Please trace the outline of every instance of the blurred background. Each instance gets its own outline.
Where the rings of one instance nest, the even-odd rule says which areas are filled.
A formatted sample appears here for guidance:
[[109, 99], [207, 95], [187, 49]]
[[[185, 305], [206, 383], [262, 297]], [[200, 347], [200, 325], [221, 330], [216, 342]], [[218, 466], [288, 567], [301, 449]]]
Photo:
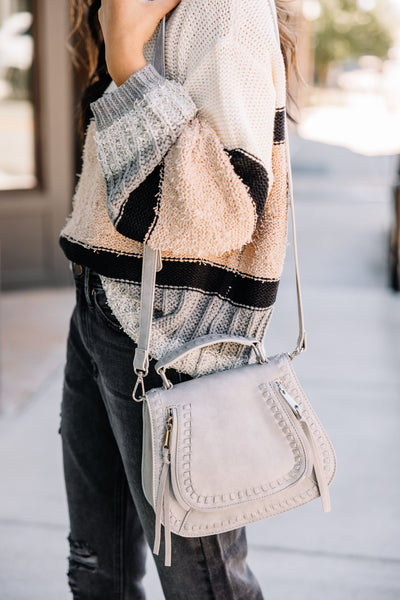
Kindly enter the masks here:
[[[332, 439], [337, 453], [338, 470], [331, 488], [332, 513], [324, 514], [318, 501], [248, 528], [250, 562], [269, 600], [279, 600], [295, 591], [297, 600], [399, 599], [400, 593], [400, 486], [398, 480], [398, 432], [400, 424], [400, 266], [400, 0], [292, 0], [297, 13], [298, 53], [304, 86], [293, 81], [297, 123], [290, 128], [300, 269], [309, 349], [297, 359], [295, 367], [305, 390]], [[82, 72], [73, 71], [68, 51], [69, 9], [67, 0], [0, 0], [0, 236], [1, 306], [0, 388], [0, 600], [63, 600], [70, 597], [66, 585], [68, 524], [58, 431], [65, 344], [74, 295], [69, 267], [58, 245], [58, 235], [71, 208], [71, 201], [80, 165], [80, 149], [76, 129], [76, 108], [82, 84]], [[272, 320], [265, 342], [267, 354], [293, 350], [297, 340], [297, 316], [291, 236], [290, 230], [285, 267]], [[150, 557], [146, 586], [150, 600], [163, 598]]]

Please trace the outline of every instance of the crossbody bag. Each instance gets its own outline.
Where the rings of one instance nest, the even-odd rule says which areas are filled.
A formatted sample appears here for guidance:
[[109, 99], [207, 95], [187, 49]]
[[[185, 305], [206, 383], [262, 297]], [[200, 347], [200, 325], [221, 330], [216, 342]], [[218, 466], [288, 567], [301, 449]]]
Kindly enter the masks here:
[[[210, 334], [192, 340], [163, 356], [154, 366], [162, 381], [162, 387], [145, 391], [144, 382], [149, 366], [149, 343], [151, 330], [156, 274], [162, 267], [161, 253], [144, 243], [142, 272], [139, 337], [133, 364], [137, 380], [133, 394], [133, 399], [143, 402], [142, 484], [145, 496], [155, 511], [155, 536], [153, 552], [159, 554], [162, 526], [165, 533], [165, 566], [171, 566], [171, 532], [184, 537], [197, 537], [220, 533], [285, 512], [320, 497], [324, 513], [330, 510], [329, 486], [336, 472], [336, 457], [332, 443], [309, 401], [293, 369], [293, 359], [307, 348], [298, 264], [288, 133], [286, 124], [286, 140], [288, 175], [288, 195], [291, 211], [299, 325], [297, 345], [293, 352], [266, 357], [261, 342], [254, 338], [217, 334]], [[240, 367], [212, 373], [173, 385], [168, 379], [166, 371], [175, 362], [193, 350], [221, 342], [236, 343], [252, 347], [258, 362]], [[165, 75], [165, 16], [161, 23], [155, 49], [154, 65], [161, 74]], [[275, 7], [271, 5], [275, 19], [276, 34], [279, 38]]]

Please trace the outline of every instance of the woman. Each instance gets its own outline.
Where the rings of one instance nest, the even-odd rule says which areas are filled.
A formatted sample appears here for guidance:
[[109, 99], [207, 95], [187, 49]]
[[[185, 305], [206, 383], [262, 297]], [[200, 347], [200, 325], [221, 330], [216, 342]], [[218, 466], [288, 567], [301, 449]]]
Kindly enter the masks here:
[[[207, 332], [229, 333], [263, 338], [273, 309], [284, 259], [287, 228], [287, 171], [285, 155], [286, 82], [290, 58], [294, 57], [293, 39], [288, 29], [286, 0], [277, 2], [282, 49], [276, 37], [273, 6], [269, 0], [111, 0], [73, 1], [82, 62], [96, 60], [93, 72], [82, 99], [82, 131], [86, 131], [82, 171], [74, 197], [73, 210], [59, 241], [71, 264], [77, 289], [77, 301], [70, 324], [62, 406], [61, 433], [70, 525], [69, 583], [74, 596], [81, 599], [144, 598], [142, 580], [145, 570], [146, 542], [153, 544], [155, 514], [143, 495], [141, 481], [142, 407], [131, 399], [136, 378], [131, 365], [137, 341], [143, 242], [161, 251], [162, 269], [157, 273], [147, 389], [161, 385], [152, 366], [168, 350]], [[172, 567], [164, 567], [162, 558], [154, 557], [166, 599], [260, 599], [262, 591], [246, 563], [246, 535], [243, 527], [227, 533], [199, 538], [173, 537]], [[248, 350], [228, 342], [197, 350], [175, 364], [168, 376], [173, 383], [254, 361]], [[151, 64], [160, 22], [165, 14], [167, 18], [165, 77]]]

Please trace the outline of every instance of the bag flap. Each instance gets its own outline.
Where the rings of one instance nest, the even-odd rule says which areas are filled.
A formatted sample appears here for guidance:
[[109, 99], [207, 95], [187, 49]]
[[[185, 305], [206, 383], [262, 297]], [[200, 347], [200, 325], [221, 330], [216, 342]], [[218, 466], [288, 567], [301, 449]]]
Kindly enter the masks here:
[[182, 505], [199, 510], [223, 508], [273, 495], [296, 483], [309, 468], [309, 448], [295, 417], [275, 387], [274, 380], [278, 373], [267, 365], [251, 365], [224, 373], [220, 373], [218, 377], [208, 376], [192, 381], [184, 382], [171, 391], [169, 398], [174, 414], [171, 461], [171, 475], [174, 494]]

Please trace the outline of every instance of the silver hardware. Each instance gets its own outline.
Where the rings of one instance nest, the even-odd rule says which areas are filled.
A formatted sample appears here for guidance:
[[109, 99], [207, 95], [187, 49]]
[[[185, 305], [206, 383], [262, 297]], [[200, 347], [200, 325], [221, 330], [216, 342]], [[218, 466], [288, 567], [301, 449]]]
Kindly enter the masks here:
[[278, 388], [280, 393], [289, 405], [295, 415], [299, 420], [302, 419], [302, 415], [300, 410], [300, 406], [297, 403], [292, 397], [284, 388], [280, 380], [275, 380], [275, 384], [276, 384]]
[[263, 346], [261, 342], [257, 342], [253, 344], [253, 348], [254, 348], [256, 354], [257, 360], [260, 364], [268, 363], [268, 360], [265, 354], [265, 352]]
[[167, 448], [170, 454], [171, 440], [173, 425], [173, 417], [172, 410], [169, 411], [169, 416], [166, 423], [165, 427], [164, 440], [163, 438], [162, 449], [163, 449]]
[[[145, 397], [145, 394], [144, 377], [148, 374], [144, 372], [140, 372], [138, 373], [137, 374], [137, 378], [132, 394], [132, 398], [137, 402], [142, 402]], [[136, 393], [138, 389], [140, 385], [142, 390], [142, 395], [138, 397], [136, 397]]]
[[292, 361], [295, 356], [296, 356], [307, 349], [307, 339], [306, 330], [305, 332], [304, 330], [302, 339], [300, 343], [300, 344], [297, 345], [295, 350], [292, 353], [288, 354], [289, 357]]
[[166, 389], [171, 389], [173, 388], [173, 384], [172, 383], [167, 377], [164, 368], [161, 368], [157, 371], [161, 378], [163, 383], [163, 388]]
[[143, 378], [147, 376], [148, 374], [148, 369], [147, 367], [144, 371], [140, 369], [134, 367], [133, 369], [135, 374], [138, 376], [136, 377], [141, 377]]

